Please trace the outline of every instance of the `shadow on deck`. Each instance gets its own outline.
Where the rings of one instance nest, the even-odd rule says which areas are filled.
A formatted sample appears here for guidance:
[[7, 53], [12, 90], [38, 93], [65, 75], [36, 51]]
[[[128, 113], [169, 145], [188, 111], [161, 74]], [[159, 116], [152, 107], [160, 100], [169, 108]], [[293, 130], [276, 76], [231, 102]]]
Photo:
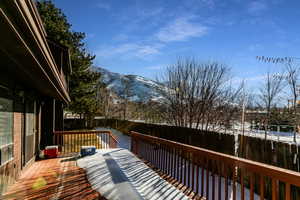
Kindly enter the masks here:
[[98, 192], [93, 190], [86, 177], [84, 170], [76, 166], [76, 160], [69, 158], [60, 158], [38, 161], [33, 164], [20, 178], [17, 182], [8, 188], [8, 192], [6, 192], [2, 198], [7, 199], [105, 199]]

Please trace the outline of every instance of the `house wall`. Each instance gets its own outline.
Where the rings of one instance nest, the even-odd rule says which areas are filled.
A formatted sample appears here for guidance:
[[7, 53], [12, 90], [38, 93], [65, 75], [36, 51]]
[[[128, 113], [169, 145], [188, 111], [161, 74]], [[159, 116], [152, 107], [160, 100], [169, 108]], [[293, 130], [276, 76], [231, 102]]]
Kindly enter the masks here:
[[[37, 95], [34, 97], [33, 93], [34, 89], [28, 90], [29, 89], [20, 90], [15, 88], [19, 88], [20, 83], [13, 81], [9, 83], [0, 75], [0, 85], [6, 90], [0, 89], [0, 97], [7, 99], [12, 100], [13, 104], [13, 108], [12, 112], [13, 118], [12, 128], [13, 146], [13, 157], [9, 160], [4, 163], [0, 164], [0, 196], [6, 190], [8, 186], [16, 181], [20, 177], [21, 173], [31, 166], [31, 165], [35, 160], [35, 158], [39, 151], [39, 147], [40, 129], [41, 131], [40, 122], [41, 114], [40, 110], [42, 98]], [[36, 102], [36, 113], [35, 122], [36, 126], [34, 135], [30, 137], [30, 144], [33, 144], [32, 148], [34, 149], [32, 156], [28, 160], [26, 163], [24, 151], [25, 145], [24, 139], [25, 137], [25, 129], [26, 125], [25, 120], [26, 113], [24, 108], [26, 100], [26, 91], [30, 91], [30, 95], [33, 96], [30, 100]], [[0, 160], [1, 158], [1, 152], [2, 148], [0, 146]], [[0, 132], [4, 128], [0, 127]], [[20, 91], [22, 91], [21, 94], [25, 94], [20, 96]]]

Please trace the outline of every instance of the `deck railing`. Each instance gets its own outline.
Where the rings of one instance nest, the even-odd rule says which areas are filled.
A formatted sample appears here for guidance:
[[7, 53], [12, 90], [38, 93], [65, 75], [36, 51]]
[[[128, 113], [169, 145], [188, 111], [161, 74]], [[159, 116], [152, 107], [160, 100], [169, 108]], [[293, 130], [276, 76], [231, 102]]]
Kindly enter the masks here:
[[55, 131], [54, 134], [54, 144], [59, 146], [59, 151], [62, 153], [67, 153], [80, 152], [81, 145], [82, 146], [94, 146], [98, 149], [103, 148], [101, 149], [110, 148], [116, 148], [118, 143], [117, 139], [114, 137], [111, 131]]
[[131, 136], [132, 140], [131, 145], [132, 152], [149, 163], [155, 168], [159, 170], [163, 173], [169, 175], [169, 178], [177, 180], [186, 190], [189, 195], [195, 197], [205, 197], [205, 199], [234, 199], [266, 199], [300, 199], [299, 193], [300, 181], [300, 173], [236, 157], [208, 150], [147, 135], [135, 132], [131, 132]]

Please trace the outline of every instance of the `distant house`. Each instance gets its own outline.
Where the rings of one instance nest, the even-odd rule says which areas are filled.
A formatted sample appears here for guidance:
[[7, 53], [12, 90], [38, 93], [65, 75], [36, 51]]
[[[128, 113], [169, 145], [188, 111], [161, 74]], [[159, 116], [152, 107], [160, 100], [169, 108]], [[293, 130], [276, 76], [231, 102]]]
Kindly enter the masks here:
[[7, 186], [15, 181], [23, 171], [35, 161], [40, 149], [43, 149], [45, 145], [51, 145], [52, 141], [52, 134], [54, 130], [61, 130], [63, 127], [63, 107], [69, 103], [70, 99], [68, 91], [68, 77], [71, 72], [71, 67], [68, 48], [55, 43], [48, 39], [35, 5], [32, 0], [2, 0], [0, 3], [0, 194], [4, 191]]

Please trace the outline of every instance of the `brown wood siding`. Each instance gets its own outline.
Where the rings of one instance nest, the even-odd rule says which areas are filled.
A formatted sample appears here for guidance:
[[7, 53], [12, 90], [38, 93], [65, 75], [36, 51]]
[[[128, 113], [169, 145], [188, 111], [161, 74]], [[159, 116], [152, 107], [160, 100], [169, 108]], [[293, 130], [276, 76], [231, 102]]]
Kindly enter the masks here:
[[21, 144], [22, 124], [22, 113], [16, 112], [14, 112], [14, 133], [13, 137], [14, 143], [14, 155], [13, 159], [6, 164], [0, 167], [0, 194], [4, 191], [6, 190], [7, 186], [15, 182], [15, 180], [19, 177], [21, 170], [21, 148], [22, 150]]

